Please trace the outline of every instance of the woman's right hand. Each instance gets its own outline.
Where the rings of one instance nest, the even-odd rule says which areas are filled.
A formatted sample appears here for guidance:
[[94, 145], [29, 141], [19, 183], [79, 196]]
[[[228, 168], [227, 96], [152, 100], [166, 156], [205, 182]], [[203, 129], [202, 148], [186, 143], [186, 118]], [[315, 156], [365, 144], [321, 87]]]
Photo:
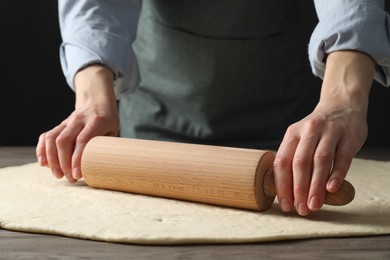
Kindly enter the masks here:
[[117, 104], [113, 89], [113, 81], [114, 77], [112, 71], [103, 65], [91, 65], [78, 72], [75, 77], [76, 99], [75, 111], [67, 118], [57, 126], [50, 130], [40, 135], [36, 149], [36, 154], [38, 161], [41, 166], [49, 166], [55, 178], [62, 178], [64, 175], [70, 183], [73, 183], [82, 177], [81, 166], [81, 157], [84, 149], [88, 141], [95, 136], [117, 136], [119, 131], [119, 117], [117, 109]]

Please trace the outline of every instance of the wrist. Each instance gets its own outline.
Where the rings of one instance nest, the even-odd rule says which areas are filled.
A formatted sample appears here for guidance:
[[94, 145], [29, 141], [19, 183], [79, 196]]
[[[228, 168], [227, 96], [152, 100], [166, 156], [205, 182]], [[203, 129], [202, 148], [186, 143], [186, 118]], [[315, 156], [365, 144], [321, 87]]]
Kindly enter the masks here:
[[110, 69], [103, 65], [97, 64], [86, 66], [75, 75], [76, 109], [77, 107], [92, 103], [97, 104], [116, 103], [116, 100], [113, 87], [114, 78], [114, 74]]

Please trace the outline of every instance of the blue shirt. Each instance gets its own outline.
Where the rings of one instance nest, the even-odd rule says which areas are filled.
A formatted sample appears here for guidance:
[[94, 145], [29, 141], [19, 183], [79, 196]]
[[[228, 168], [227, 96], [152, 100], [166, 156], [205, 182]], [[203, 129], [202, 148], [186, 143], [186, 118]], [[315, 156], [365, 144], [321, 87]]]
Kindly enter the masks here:
[[[138, 20], [141, 7], [141, 0], [58, 0], [59, 18], [62, 41], [60, 48], [60, 59], [63, 72], [70, 87], [74, 89], [74, 77], [78, 70], [90, 64], [97, 63], [105, 64], [115, 73], [114, 89], [116, 97], [119, 98], [135, 88], [139, 81], [137, 62], [131, 46], [136, 36]], [[370, 56], [376, 63], [375, 80], [386, 86], [390, 86], [390, 16], [384, 9], [384, 0], [314, 0], [317, 14], [319, 21], [311, 36], [308, 48], [308, 55], [313, 74], [323, 79], [325, 68], [325, 58], [328, 53], [341, 50], [354, 50], [363, 52]]]

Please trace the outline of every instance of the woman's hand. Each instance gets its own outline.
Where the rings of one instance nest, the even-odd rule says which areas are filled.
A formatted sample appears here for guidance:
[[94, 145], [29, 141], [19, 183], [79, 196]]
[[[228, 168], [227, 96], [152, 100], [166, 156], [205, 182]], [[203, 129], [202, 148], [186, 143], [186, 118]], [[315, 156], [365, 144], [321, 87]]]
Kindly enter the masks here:
[[87, 143], [92, 137], [106, 135], [117, 136], [119, 131], [119, 118], [117, 109], [117, 105], [113, 89], [113, 74], [111, 70], [101, 65], [91, 65], [77, 73], [75, 77], [76, 95], [76, 100], [75, 111], [59, 125], [48, 131], [40, 135], [36, 150], [36, 155], [41, 166], [49, 166], [54, 176], [58, 178], [65, 176], [70, 183], [73, 183], [82, 177], [81, 168], [81, 159], [82, 153]]
[[367, 114], [369, 93], [373, 78], [374, 70], [374, 63], [369, 56], [359, 52], [351, 51], [342, 51], [332, 53], [328, 56], [320, 100], [313, 112], [305, 118], [289, 127], [278, 150], [274, 163], [275, 180], [278, 200], [283, 211], [291, 211], [294, 205], [299, 214], [303, 216], [307, 215], [312, 211], [317, 211], [322, 207], [326, 192], [336, 192], [342, 184], [350, 166], [352, 159], [364, 143], [367, 135]]

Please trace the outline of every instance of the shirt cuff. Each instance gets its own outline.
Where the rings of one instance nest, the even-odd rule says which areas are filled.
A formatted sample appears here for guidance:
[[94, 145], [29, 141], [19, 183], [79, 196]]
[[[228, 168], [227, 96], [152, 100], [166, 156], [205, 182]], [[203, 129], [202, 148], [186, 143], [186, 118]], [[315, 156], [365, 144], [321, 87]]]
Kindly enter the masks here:
[[327, 54], [335, 51], [348, 50], [354, 50], [362, 52], [370, 56], [376, 63], [375, 80], [385, 86], [390, 86], [390, 17], [384, 9], [376, 5], [365, 2], [359, 3], [354, 2], [337, 5], [326, 13], [319, 16], [320, 20], [312, 34], [309, 44], [309, 58], [311, 67], [313, 74], [323, 79], [325, 71], [325, 62]]
[[[84, 36], [80, 37], [72, 37], [72, 41], [63, 41], [60, 47], [60, 60], [62, 69], [67, 82], [71, 89], [75, 90], [74, 81], [74, 77], [79, 70], [89, 65], [98, 63], [103, 64], [112, 70], [115, 76], [114, 85], [114, 92], [117, 99], [119, 99], [135, 89], [139, 82], [138, 67], [135, 56], [130, 43], [122, 42], [125, 40], [113, 35], [105, 35], [105, 37], [101, 37], [101, 31], [98, 35], [92, 31], [87, 32], [79, 32]], [[129, 46], [126, 48], [123, 46]], [[90, 44], [92, 42], [95, 44]]]

